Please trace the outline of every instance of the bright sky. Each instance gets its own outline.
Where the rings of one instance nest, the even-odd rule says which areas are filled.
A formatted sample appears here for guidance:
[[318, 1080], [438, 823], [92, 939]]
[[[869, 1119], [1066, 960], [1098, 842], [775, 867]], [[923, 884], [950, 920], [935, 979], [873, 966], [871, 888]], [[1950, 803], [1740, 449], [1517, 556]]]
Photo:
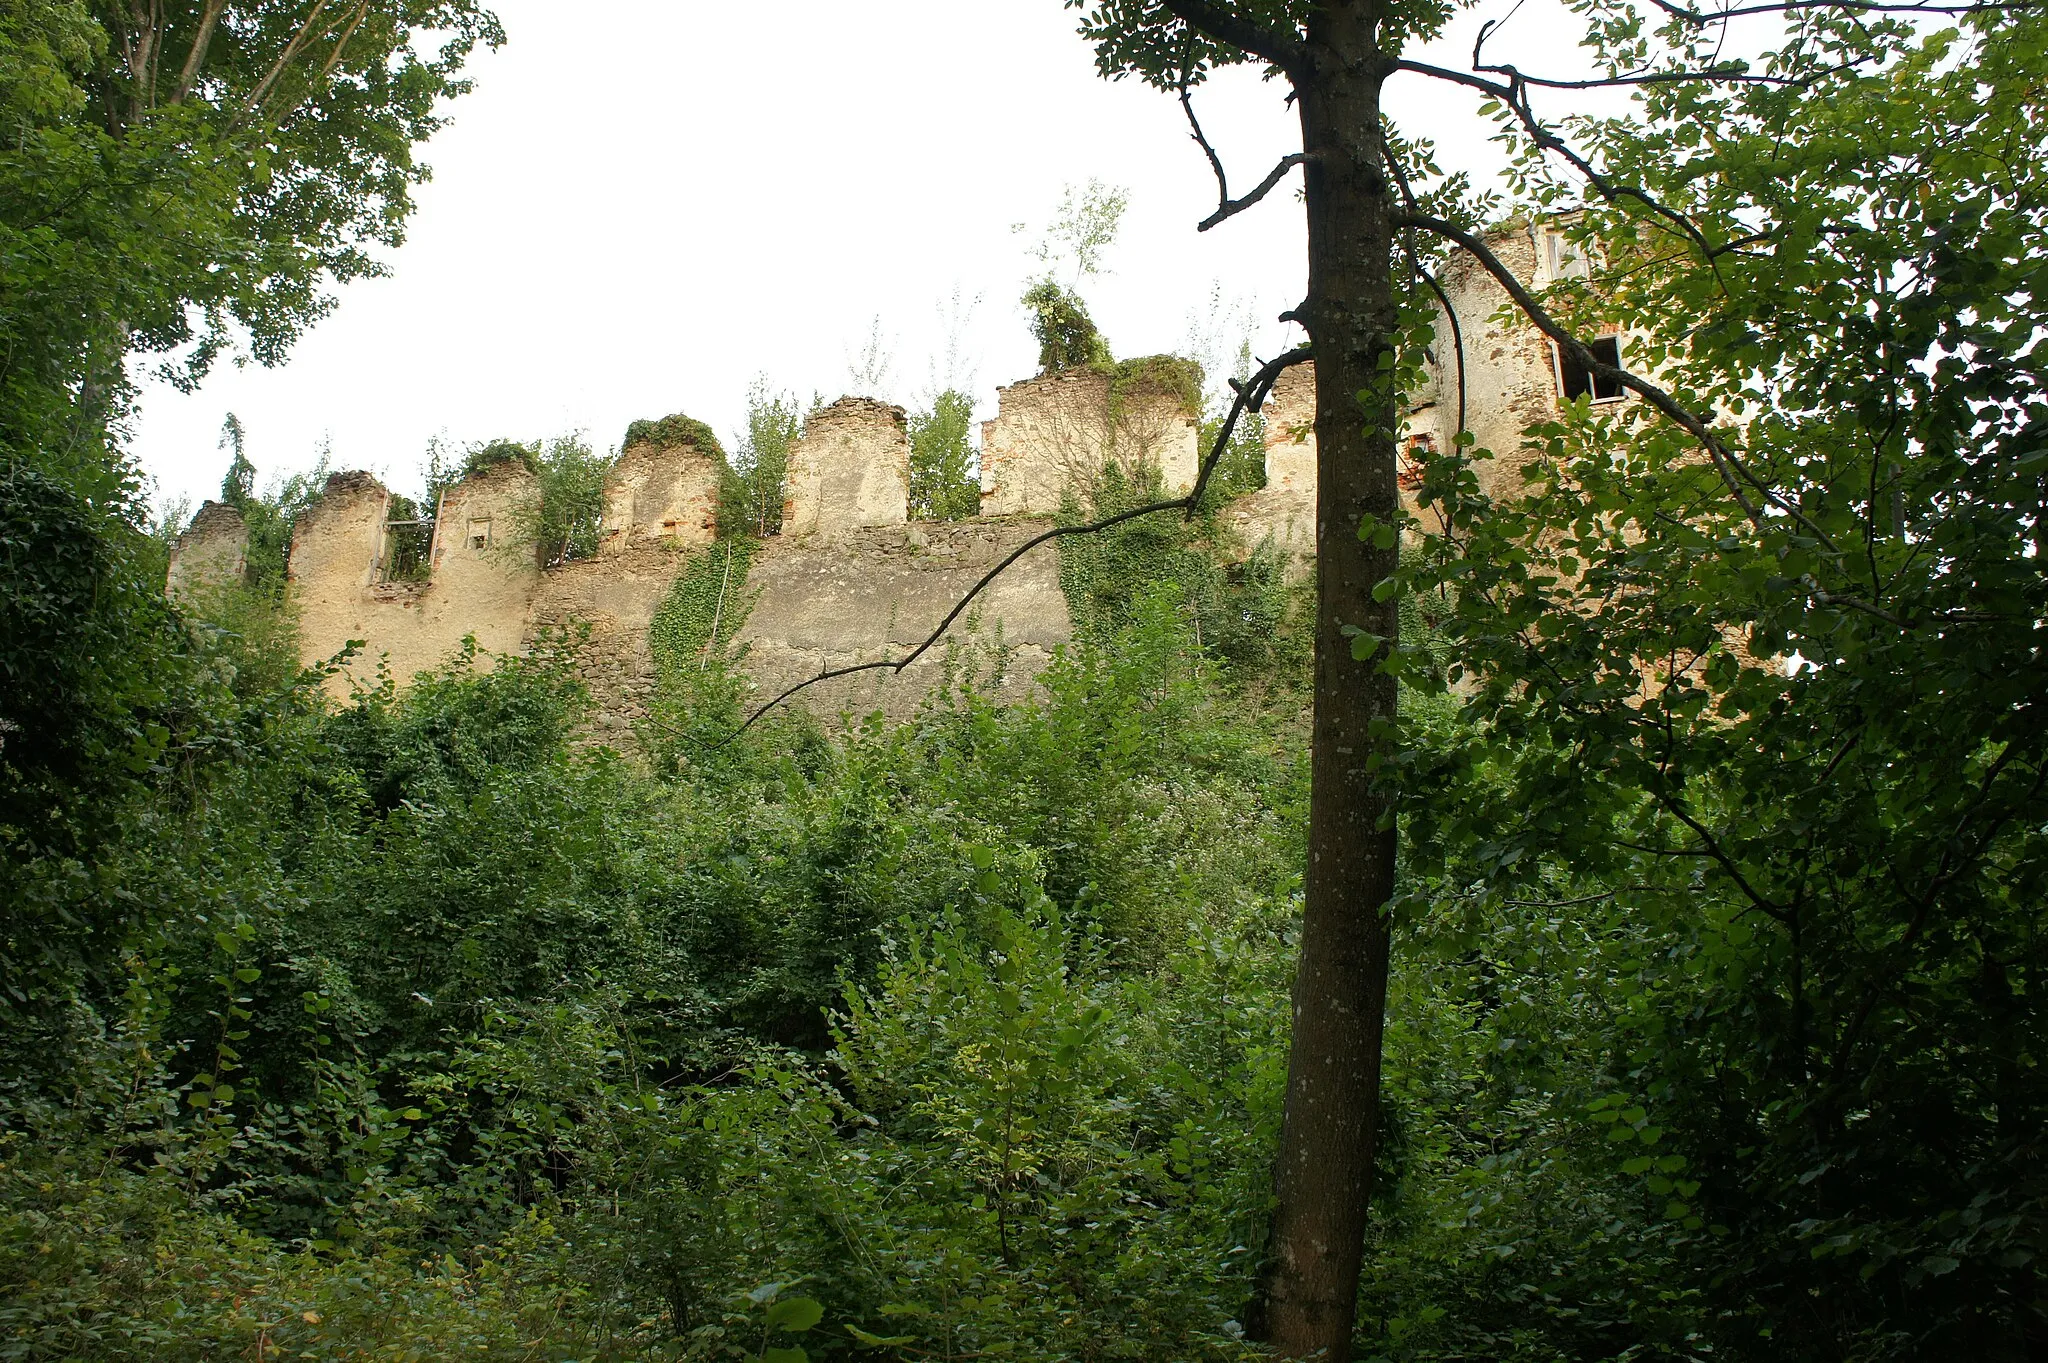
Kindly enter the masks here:
[[[735, 5], [700, 0], [499, 0], [510, 42], [474, 63], [475, 88], [425, 154], [435, 171], [389, 278], [355, 283], [278, 369], [224, 367], [193, 396], [147, 385], [134, 446], [164, 501], [214, 495], [228, 458], [217, 446], [225, 414], [239, 415], [263, 481], [310, 465], [324, 444], [336, 469], [369, 468], [399, 490], [414, 488], [427, 445], [581, 432], [608, 450], [632, 419], [687, 411], [735, 444], [754, 375], [803, 394], [841, 395], [877, 317], [893, 366], [883, 397], [912, 406], [928, 394], [946, 343], [949, 300], [973, 305], [959, 340], [983, 419], [995, 413], [995, 387], [1030, 375], [1036, 356], [1017, 298], [1036, 263], [1026, 251], [1069, 185], [1095, 179], [1130, 190], [1131, 205], [1107, 275], [1083, 286], [1097, 321], [1120, 356], [1188, 349], [1192, 332], [1231, 348], [1246, 323], [1204, 323], [1218, 294], [1225, 314], [1254, 317], [1262, 356], [1289, 342], [1274, 316], [1300, 299], [1304, 277], [1301, 208], [1288, 190], [1205, 235], [1193, 227], [1215, 205], [1215, 185], [1173, 99], [1132, 81], [1102, 81], [1060, 0], [802, 0]], [[1245, 70], [1223, 73], [1197, 101], [1241, 193], [1299, 141], [1280, 88]], [[1409, 79], [1397, 87], [1397, 118], [1440, 139], [1447, 167], [1493, 165], [1467, 94]], [[1434, 56], [1461, 64], [1478, 16], [1504, 14], [1512, 0], [1487, 1]], [[1517, 61], [1560, 31], [1546, 15], [1517, 15]]]

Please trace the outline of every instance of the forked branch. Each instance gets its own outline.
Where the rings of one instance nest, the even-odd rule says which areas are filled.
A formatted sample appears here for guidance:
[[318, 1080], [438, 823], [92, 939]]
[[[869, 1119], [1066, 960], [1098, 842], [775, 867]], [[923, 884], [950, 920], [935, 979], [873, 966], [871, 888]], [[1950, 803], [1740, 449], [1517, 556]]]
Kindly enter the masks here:
[[899, 674], [936, 646], [974, 601], [1010, 567], [1035, 548], [1058, 538], [1095, 533], [1143, 516], [1177, 509], [1194, 516], [1242, 415], [1259, 411], [1277, 379], [1288, 367], [1312, 358], [1306, 345], [1269, 361], [1236, 389], [1235, 398], [1190, 491], [1183, 496], [1135, 507], [1080, 525], [1056, 527], [1027, 540], [990, 569], [956, 603], [932, 631], [908, 653], [899, 659], [874, 661], [825, 670], [790, 687], [755, 709], [718, 747], [733, 742], [774, 709], [807, 688], [826, 681], [873, 671]]

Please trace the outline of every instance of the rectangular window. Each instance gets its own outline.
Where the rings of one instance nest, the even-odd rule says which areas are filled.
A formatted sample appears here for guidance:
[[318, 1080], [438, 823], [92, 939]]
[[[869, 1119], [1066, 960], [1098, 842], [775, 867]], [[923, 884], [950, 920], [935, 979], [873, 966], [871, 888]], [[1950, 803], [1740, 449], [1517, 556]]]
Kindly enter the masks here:
[[[1562, 347], [1554, 347], [1557, 356], [1563, 397], [1567, 402], [1588, 394], [1596, 401], [1620, 400], [1626, 392], [1615, 376], [1590, 371]], [[1615, 369], [1622, 369], [1618, 336], [1608, 335], [1588, 341], [1586, 347], [1596, 361]]]
[[471, 548], [477, 550], [489, 549], [491, 542], [491, 521], [489, 517], [471, 517], [468, 522], [468, 543]]
[[1564, 234], [1553, 231], [1545, 235], [1548, 272], [1552, 282], [1567, 279], [1590, 279], [1589, 262], [1579, 246], [1570, 241]]

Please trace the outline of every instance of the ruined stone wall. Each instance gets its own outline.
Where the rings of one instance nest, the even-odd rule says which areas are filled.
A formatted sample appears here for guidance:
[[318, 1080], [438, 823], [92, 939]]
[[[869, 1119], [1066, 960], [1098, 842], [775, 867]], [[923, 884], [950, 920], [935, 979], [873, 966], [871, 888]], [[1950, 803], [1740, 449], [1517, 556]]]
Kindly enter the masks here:
[[524, 648], [529, 604], [539, 577], [532, 548], [520, 542], [524, 515], [536, 493], [534, 475], [515, 460], [491, 466], [448, 490], [437, 513], [428, 581], [385, 581], [390, 546], [386, 526], [390, 494], [371, 474], [358, 472], [333, 475], [321, 499], [301, 518], [294, 535], [289, 564], [290, 599], [298, 614], [302, 658], [310, 664], [335, 656], [352, 639], [366, 644], [328, 684], [338, 694], [376, 683], [385, 670], [401, 683], [448, 660], [471, 635], [484, 655], [515, 653]]
[[811, 415], [790, 453], [782, 532], [785, 536], [833, 538], [855, 528], [902, 524], [907, 520], [910, 447], [904, 409], [865, 398], [846, 397]]
[[[763, 699], [828, 669], [901, 655], [920, 642], [988, 569], [1044, 527], [1041, 521], [967, 521], [858, 528], [829, 545], [782, 537], [763, 544], [747, 583], [755, 604], [737, 641], [747, 649], [745, 665]], [[1059, 581], [1057, 549], [1050, 542], [1032, 551], [1005, 573], [945, 637], [962, 651], [958, 657], [983, 671], [1001, 666], [1001, 692], [1023, 694], [1073, 629]], [[818, 685], [803, 692], [804, 704], [818, 715], [884, 713], [895, 719], [907, 718], [944, 674], [949, 656], [943, 643], [899, 676], [879, 670]]]
[[[377, 581], [390, 496], [387, 490], [368, 472], [347, 472], [331, 475], [320, 498], [298, 519], [288, 558], [289, 598], [296, 613], [302, 659], [309, 665], [337, 655], [352, 640], [369, 640], [367, 594]], [[336, 689], [347, 689], [337, 680]]]
[[[1191, 488], [1198, 467], [1197, 424], [1169, 385], [1086, 370], [1038, 376], [1001, 389], [997, 416], [983, 424], [982, 519], [952, 524], [907, 523], [909, 444], [902, 408], [848, 397], [812, 415], [791, 454], [783, 534], [759, 546], [745, 591], [754, 604], [740, 639], [760, 695], [771, 695], [822, 670], [893, 656], [914, 645], [998, 558], [1041, 530], [1070, 488], [1094, 479], [1106, 462], [1158, 467], [1170, 492]], [[519, 536], [536, 484], [523, 464], [499, 464], [450, 489], [437, 513], [429, 581], [385, 582], [387, 491], [366, 473], [338, 474], [299, 525], [289, 563], [305, 661], [320, 662], [356, 638], [368, 645], [335, 688], [371, 683], [382, 666], [402, 682], [447, 660], [471, 634], [486, 655], [521, 652], [550, 630], [583, 631], [580, 664], [596, 698], [600, 731], [622, 731], [644, 715], [655, 683], [648, 631], [692, 552], [714, 544], [722, 462], [711, 452], [641, 442], [619, 457], [605, 485], [604, 536], [595, 557], [541, 572]], [[1472, 260], [1454, 255], [1441, 279], [1462, 326], [1467, 425], [1496, 457], [1478, 466], [1482, 487], [1505, 492], [1520, 486], [1522, 428], [1557, 412], [1558, 377], [1551, 346], [1532, 326], [1502, 314], [1507, 295]], [[1283, 374], [1266, 406], [1266, 486], [1223, 510], [1246, 553], [1269, 539], [1299, 575], [1312, 567], [1316, 546], [1317, 447], [1314, 365], [1301, 364]], [[1004, 669], [1005, 685], [1023, 689], [1072, 633], [1053, 545], [1044, 545], [1002, 577], [951, 637]], [[878, 671], [825, 684], [804, 696], [813, 711], [909, 715], [947, 666], [942, 648], [898, 678]], [[173, 553], [169, 590], [239, 574], [246, 534], [232, 509], [208, 503]], [[1458, 351], [1441, 325], [1428, 379], [1406, 404], [1407, 438], [1448, 449], [1457, 431]], [[1559, 271], [1557, 250], [1543, 229], [1494, 232], [1490, 245], [1533, 288], [1547, 288]]]
[[[1521, 488], [1521, 471], [1532, 456], [1522, 449], [1524, 427], [1552, 418], [1560, 408], [1555, 354], [1548, 339], [1511, 309], [1509, 295], [1473, 257], [1458, 251], [1445, 263], [1439, 281], [1455, 309], [1462, 332], [1466, 422], [1478, 446], [1495, 456], [1474, 466], [1481, 488], [1493, 496]], [[1459, 353], [1448, 324], [1439, 319], [1429, 382], [1410, 416], [1411, 438], [1424, 438], [1439, 451], [1448, 449], [1457, 433]], [[1538, 292], [1554, 283], [1545, 228], [1517, 226], [1489, 233], [1486, 243], [1518, 279]]]
[[605, 537], [599, 552], [613, 556], [650, 543], [686, 547], [708, 544], [716, 537], [721, 466], [715, 457], [687, 445], [663, 447], [644, 442], [629, 446], [611, 469], [605, 489]]
[[1306, 361], [1284, 370], [1265, 403], [1265, 487], [1233, 502], [1222, 516], [1236, 531], [1242, 548], [1249, 553], [1270, 535], [1275, 548], [1286, 556], [1294, 573], [1304, 572], [1316, 553], [1317, 444], [1314, 426], [1316, 414], [1314, 363]]
[[[1555, 417], [1561, 405], [1554, 350], [1546, 338], [1518, 315], [1502, 315], [1510, 301], [1505, 290], [1474, 259], [1460, 251], [1445, 266], [1440, 281], [1456, 313], [1463, 344], [1465, 420], [1479, 447], [1494, 454], [1474, 469], [1482, 488], [1495, 496], [1521, 488], [1521, 470], [1532, 456], [1522, 449], [1524, 427]], [[1285, 370], [1266, 402], [1266, 487], [1233, 503], [1224, 514], [1248, 552], [1269, 536], [1300, 572], [1314, 556], [1317, 473], [1315, 366], [1311, 361]], [[1451, 448], [1458, 430], [1460, 349], [1440, 307], [1431, 362], [1420, 390], [1408, 395], [1404, 440], [1440, 451]], [[1489, 234], [1487, 244], [1518, 279], [1537, 291], [1556, 283], [1557, 249], [1545, 228], [1512, 227]], [[1417, 503], [1417, 483], [1403, 474], [1402, 501], [1408, 513], [1428, 522], [1434, 513]]]
[[1112, 459], [1133, 472], [1143, 464], [1159, 468], [1166, 489], [1175, 496], [1191, 488], [1199, 466], [1197, 423], [1177, 394], [1140, 386], [1113, 398], [1111, 377], [1093, 370], [1075, 370], [1041, 375], [998, 390], [998, 416], [983, 423], [981, 513], [988, 516], [1053, 514], [1070, 488], [1088, 485]]
[[249, 533], [241, 512], [231, 505], [209, 500], [202, 505], [188, 528], [171, 546], [165, 591], [173, 598], [188, 597], [241, 581], [245, 573]]

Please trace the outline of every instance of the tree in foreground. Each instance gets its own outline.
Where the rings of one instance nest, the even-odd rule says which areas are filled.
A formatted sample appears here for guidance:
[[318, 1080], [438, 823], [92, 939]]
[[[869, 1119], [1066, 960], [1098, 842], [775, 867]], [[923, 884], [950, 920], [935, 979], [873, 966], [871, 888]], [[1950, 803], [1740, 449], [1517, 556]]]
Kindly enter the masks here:
[[[399, 243], [426, 169], [414, 152], [446, 119], [444, 100], [468, 89], [460, 70], [476, 46], [502, 40], [496, 17], [473, 0], [289, 0], [195, 0], [147, 6], [82, 0], [33, 0], [0, 8], [0, 578], [0, 855], [10, 866], [79, 854], [108, 829], [80, 812], [111, 789], [161, 767], [180, 721], [184, 642], [162, 598], [159, 563], [143, 539], [140, 481], [121, 444], [132, 407], [131, 361], [153, 355], [174, 382], [195, 383], [223, 355], [239, 350], [270, 364], [331, 306], [333, 285], [382, 270], [371, 250]], [[26, 878], [6, 873], [9, 932], [0, 938], [1, 1008], [27, 1004], [79, 962], [75, 945], [123, 922], [120, 909], [96, 904], [83, 916], [39, 898]], [[82, 954], [111, 960], [111, 938]]]
[[[1283, 1355], [1348, 1357], [1373, 1173], [1403, 770], [1423, 764], [1399, 737], [1396, 685], [1420, 674], [1398, 636], [1399, 594], [1428, 580], [1458, 591], [1473, 715], [1537, 747], [1516, 760], [1532, 806], [1506, 807], [1563, 874], [1611, 872], [1630, 849], [1713, 930], [1769, 932], [1773, 975], [1747, 987], [1782, 1007], [1721, 1166], [1732, 1213], [1763, 1219], [1780, 1245], [1739, 1270], [1794, 1300], [1786, 1265], [1843, 1257], [1868, 1289], [1815, 1337], [1923, 1330], [1947, 1294], [1947, 1325], [2008, 1347], [2043, 1330], [2032, 1256], [2042, 1198], [2022, 1159], [2038, 1123], [2038, 1081], [1998, 1056], [2038, 1027], [2027, 1001], [2039, 940], [2024, 929], [2043, 770], [2034, 636], [2041, 617], [2039, 403], [2033, 374], [2041, 220], [2034, 180], [2041, 24], [2031, 7], [1764, 3], [1714, 15], [1659, 1], [1653, 14], [1599, 0], [1574, 5], [1592, 72], [1581, 79], [1530, 75], [1475, 50], [1470, 69], [1439, 68], [1407, 55], [1443, 30], [1453, 7], [1379, 0], [1070, 0], [1107, 76], [1134, 75], [1180, 97], [1219, 181], [1212, 227], [1257, 202], [1299, 166], [1308, 227], [1308, 293], [1295, 310], [1317, 360], [1319, 484], [1313, 795], [1291, 1062], [1265, 1293], [1265, 1327]], [[1426, 496], [1447, 514], [1423, 575], [1398, 568], [1397, 403], [1428, 339], [1428, 262], [1449, 244], [1470, 250], [1566, 355], [1638, 399], [1619, 414], [1575, 408], [1533, 438], [1546, 456], [1532, 498], [1496, 508], [1476, 494], [1468, 438], [1433, 464]], [[1486, 249], [1472, 205], [1386, 117], [1385, 86], [1403, 76], [1460, 86], [1500, 121], [1522, 187], [1543, 206], [1596, 208], [1581, 230], [1606, 267], [1576, 296], [1537, 300]], [[1194, 115], [1192, 93], [1213, 69], [1245, 62], [1285, 80], [1303, 145], [1237, 200]], [[1973, 1176], [1941, 1180], [1940, 1210], [1873, 1225], [1863, 1208], [1885, 1183], [1875, 1149], [1898, 1151], [1963, 1115]], [[1966, 1092], [1941, 1092], [1938, 1005], [1968, 998], [1983, 1065]], [[1533, 96], [1603, 86], [1636, 90], [1636, 118], [1545, 122]], [[1636, 374], [1603, 364], [1575, 336], [1610, 317], [1646, 336]], [[1700, 1100], [1738, 1075], [1667, 1035], [1669, 1052], [1700, 1068], [1688, 1088], [1661, 1074], [1665, 1102]], [[1616, 1129], [1661, 1180], [1648, 1110], [1624, 1099]], [[1748, 63], [1719, 56], [1734, 22], [1772, 23], [1770, 52]], [[1873, 1079], [1909, 1073], [1915, 1100], [1874, 1104]], [[1989, 1276], [1950, 1293], [1966, 1241]], [[1498, 836], [1451, 817], [1432, 833]], [[1924, 26], [1929, 15], [1965, 16], [1961, 33]], [[1672, 1217], [1714, 1234], [1683, 1197]], [[1852, 1150], [1865, 1162], [1853, 1176], [1829, 1161]], [[1900, 1164], [1934, 1177], [1949, 1157]]]

